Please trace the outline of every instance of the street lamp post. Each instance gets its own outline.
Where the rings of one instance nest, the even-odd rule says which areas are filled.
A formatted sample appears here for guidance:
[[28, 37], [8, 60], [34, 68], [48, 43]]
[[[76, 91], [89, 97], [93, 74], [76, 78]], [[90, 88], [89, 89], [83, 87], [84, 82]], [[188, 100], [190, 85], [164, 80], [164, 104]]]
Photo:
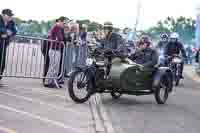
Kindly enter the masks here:
[[139, 23], [140, 17], [140, 12], [142, 5], [142, 1], [140, 0], [138, 0], [137, 9], [137, 13], [136, 20], [133, 31], [134, 31], [135, 37], [136, 38], [137, 27]]
[[200, 5], [199, 5], [196, 10], [197, 14], [196, 12], [197, 16], [196, 23], [196, 36], [195, 34], [196, 38], [196, 44], [197, 48], [200, 48]]

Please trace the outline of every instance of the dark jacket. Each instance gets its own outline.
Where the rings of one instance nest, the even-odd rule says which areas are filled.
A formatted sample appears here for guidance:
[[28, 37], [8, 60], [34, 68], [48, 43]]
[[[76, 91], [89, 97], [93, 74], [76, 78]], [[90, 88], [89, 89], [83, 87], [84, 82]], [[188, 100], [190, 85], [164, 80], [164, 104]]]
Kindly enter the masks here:
[[80, 37], [82, 41], [86, 41], [87, 37], [87, 32], [80, 32]]
[[[9, 43], [10, 37], [14, 36], [14, 34], [15, 36], [17, 32], [15, 22], [14, 21], [10, 21], [6, 26], [5, 24], [2, 16], [0, 14], [0, 43], [2, 43], [2, 41], [5, 41], [7, 46]], [[7, 30], [10, 30], [13, 34], [12, 35], [7, 37], [8, 38], [2, 38], [2, 35], [7, 35]]]
[[123, 49], [124, 46], [122, 37], [118, 34], [116, 33], [111, 33], [111, 35], [102, 40], [99, 40], [100, 44], [101, 42], [101, 47], [103, 48], [116, 49], [114, 50], [119, 49]]
[[165, 48], [168, 43], [168, 42], [159, 41], [156, 47], [158, 49], [160, 49]]
[[178, 42], [169, 42], [165, 48], [164, 54], [168, 56], [173, 56], [175, 54], [179, 55], [181, 51], [182, 56], [185, 57], [186, 57], [186, 53], [182, 43], [177, 41]]
[[146, 48], [148, 49], [139, 50], [135, 52], [135, 53], [130, 56], [130, 59], [135, 62], [144, 66], [144, 67], [148, 67], [151, 68], [155, 66], [157, 64], [158, 60], [158, 55], [156, 51], [157, 50], [155, 50], [151, 48]]
[[[50, 41], [46, 40], [44, 40], [43, 42], [42, 40], [41, 51], [44, 56], [48, 56], [49, 51], [51, 43]], [[48, 39], [49, 39], [49, 37], [45, 38]]]

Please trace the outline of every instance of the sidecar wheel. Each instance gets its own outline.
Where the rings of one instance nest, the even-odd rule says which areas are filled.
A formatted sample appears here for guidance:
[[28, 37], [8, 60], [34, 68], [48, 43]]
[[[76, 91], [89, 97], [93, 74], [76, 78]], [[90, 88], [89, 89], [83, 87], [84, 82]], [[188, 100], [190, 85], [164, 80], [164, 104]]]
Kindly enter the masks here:
[[163, 76], [160, 82], [159, 87], [158, 85], [155, 91], [155, 94], [154, 95], [157, 103], [160, 104], [165, 104], [168, 98], [170, 87], [170, 82], [171, 82], [169, 78], [167, 76]]
[[[91, 86], [91, 83], [88, 76], [82, 71], [76, 71], [72, 73], [69, 79], [68, 85], [68, 89], [69, 95], [73, 101], [75, 101], [77, 103], [83, 103], [85, 102], [90, 98], [91, 94], [92, 94], [90, 88], [89, 90], [89, 86]], [[76, 77], [77, 79], [82, 73], [81, 79], [83, 80], [77, 81], [76, 82]], [[80, 95], [84, 94], [82, 93], [85, 93], [84, 96], [80, 96]], [[78, 94], [79, 93], [81, 94]]]
[[118, 92], [111, 92], [111, 95], [113, 99], [119, 99], [122, 95], [122, 93]]

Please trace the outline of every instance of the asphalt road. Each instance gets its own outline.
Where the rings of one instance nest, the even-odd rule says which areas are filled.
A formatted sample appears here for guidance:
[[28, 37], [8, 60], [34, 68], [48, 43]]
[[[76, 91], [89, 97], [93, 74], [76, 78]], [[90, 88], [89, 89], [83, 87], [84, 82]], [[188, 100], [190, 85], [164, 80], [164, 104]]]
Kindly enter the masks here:
[[191, 79], [193, 76], [189, 76], [185, 75], [185, 79], [181, 83], [179, 87], [174, 88], [174, 93], [170, 95], [166, 105], [157, 105], [153, 95], [147, 96], [129, 96], [125, 95], [121, 97], [121, 98], [117, 100], [113, 100], [110, 95], [103, 95], [103, 102], [107, 110], [111, 120], [116, 133], [199, 133], [200, 131], [200, 90], [200, 83], [196, 81]]
[[[0, 80], [0, 133], [94, 133], [94, 122], [93, 117], [91, 113], [91, 106], [89, 102], [82, 104], [77, 104], [72, 101], [69, 97], [67, 89], [67, 82], [61, 89], [44, 88], [42, 84], [42, 80], [36, 78], [42, 77], [44, 60], [41, 51], [41, 45], [31, 44], [26, 44], [22, 43], [16, 44], [11, 43], [7, 49], [6, 66], [3, 76], [4, 76], [2, 80]], [[15, 78], [18, 77], [32, 77], [37, 79], [21, 78]], [[14, 76], [13, 78], [9, 78], [6, 76]]]
[[75, 104], [69, 97], [65, 89], [53, 89], [43, 88], [41, 85], [41, 81], [37, 80], [27, 79], [5, 78], [0, 82], [0, 133], [61, 133], [92, 133], [93, 131], [92, 118], [89, 103], [81, 104]]

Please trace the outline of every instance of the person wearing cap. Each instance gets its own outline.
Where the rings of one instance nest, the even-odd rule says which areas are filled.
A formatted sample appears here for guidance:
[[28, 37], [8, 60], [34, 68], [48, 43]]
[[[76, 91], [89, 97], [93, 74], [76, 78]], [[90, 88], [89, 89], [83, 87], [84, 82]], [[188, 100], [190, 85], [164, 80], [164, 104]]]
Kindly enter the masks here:
[[[47, 73], [49, 69], [50, 58], [49, 55], [49, 51], [51, 43], [52, 42], [48, 41], [48, 39], [51, 39], [51, 32], [54, 27], [59, 24], [59, 19], [56, 19], [54, 25], [53, 24], [52, 28], [48, 34], [47, 39], [46, 37], [47, 40], [44, 40], [42, 43], [41, 48], [41, 52], [44, 58], [43, 71], [43, 77], [46, 77], [47, 75]], [[45, 84], [45, 79], [46, 78], [42, 79], [43, 83], [44, 86]]]
[[5, 67], [6, 50], [6, 49], [9, 44], [11, 36], [12, 38], [17, 32], [15, 22], [13, 20], [13, 15], [12, 10], [8, 9], [4, 9], [3, 11], [2, 9], [2, 14], [0, 16], [0, 64], [1, 62], [0, 67], [0, 75], [2, 75], [4, 71]]
[[[48, 41], [48, 39], [51, 39], [51, 29], [50, 32], [48, 34], [47, 39], [46, 37], [47, 40], [44, 40], [42, 43], [41, 48], [41, 52], [44, 58], [43, 71], [43, 77], [46, 77], [47, 75], [48, 69], [49, 71], [49, 64], [50, 62], [49, 51], [51, 43], [52, 42]], [[52, 26], [52, 28], [56, 26], [58, 23], [59, 25], [59, 19], [56, 19], [55, 22], [54, 26]], [[43, 83], [44, 86], [45, 84], [45, 79], [46, 78], [42, 79]]]
[[104, 38], [100, 40], [101, 46], [102, 48], [106, 48], [118, 50], [121, 49], [121, 51], [124, 47], [124, 43], [122, 37], [118, 34], [113, 31], [114, 30], [113, 25], [111, 22], [105, 22], [104, 25]]
[[131, 60], [141, 65], [145, 68], [149, 68], [149, 69], [153, 68], [157, 65], [158, 61], [158, 55], [156, 50], [152, 48], [149, 47], [151, 44], [150, 38], [147, 36], [142, 36], [138, 43], [138, 48], [136, 52], [129, 57]]

